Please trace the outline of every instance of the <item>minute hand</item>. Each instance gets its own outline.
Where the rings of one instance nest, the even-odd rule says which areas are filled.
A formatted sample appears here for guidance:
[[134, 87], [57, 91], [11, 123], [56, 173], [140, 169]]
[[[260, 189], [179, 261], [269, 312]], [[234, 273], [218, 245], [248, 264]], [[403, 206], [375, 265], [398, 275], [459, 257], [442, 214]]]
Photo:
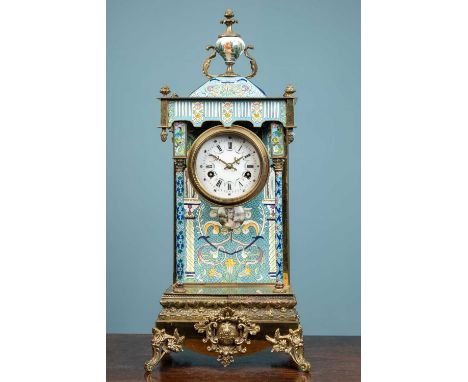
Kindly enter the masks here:
[[231, 165], [235, 164], [239, 164], [239, 161], [247, 156], [245, 155], [239, 158], [234, 160], [235, 161], [231, 163]]
[[233, 164], [228, 163], [223, 160], [218, 156], [212, 154], [208, 154], [213, 157], [217, 160], [221, 162], [226, 165], [226, 169], [233, 168], [232, 165]]

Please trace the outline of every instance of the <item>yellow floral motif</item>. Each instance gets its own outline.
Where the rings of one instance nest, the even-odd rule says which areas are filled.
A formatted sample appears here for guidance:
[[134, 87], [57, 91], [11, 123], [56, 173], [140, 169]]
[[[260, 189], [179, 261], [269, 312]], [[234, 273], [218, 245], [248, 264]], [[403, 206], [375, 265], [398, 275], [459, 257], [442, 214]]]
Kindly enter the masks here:
[[199, 123], [203, 121], [204, 117], [204, 106], [202, 102], [196, 102], [192, 104], [192, 119], [195, 123]]
[[231, 102], [224, 102], [222, 106], [222, 110], [223, 118], [222, 116], [223, 122], [224, 123], [228, 123], [232, 122], [232, 117], [233, 117], [232, 113], [233, 105]]
[[260, 102], [253, 102], [251, 105], [251, 116], [253, 121], [256, 122], [260, 122], [262, 119], [262, 103]]
[[226, 268], [227, 266], [227, 271], [231, 274], [232, 274], [233, 268], [236, 263], [232, 258], [230, 258], [225, 261]]
[[212, 268], [208, 271], [208, 275], [211, 277], [216, 277], [218, 274], [219, 273], [215, 270], [217, 269]]
[[252, 274], [252, 270], [248, 267], [247, 267], [237, 275], [240, 277], [247, 277], [251, 275]]

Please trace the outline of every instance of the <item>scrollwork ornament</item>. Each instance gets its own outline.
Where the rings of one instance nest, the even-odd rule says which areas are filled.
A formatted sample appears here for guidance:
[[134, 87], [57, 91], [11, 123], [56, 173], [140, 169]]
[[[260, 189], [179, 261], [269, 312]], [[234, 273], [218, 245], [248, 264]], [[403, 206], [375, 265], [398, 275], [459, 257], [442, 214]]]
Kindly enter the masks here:
[[177, 329], [174, 330], [174, 334], [172, 335], [167, 334], [164, 329], [153, 328], [152, 333], [153, 333], [152, 342], [152, 358], [145, 363], [144, 367], [147, 372], [151, 372], [153, 369], [167, 353], [171, 352], [179, 352], [184, 350], [182, 346], [185, 336], [180, 336]]
[[248, 336], [257, 334], [260, 330], [260, 326], [251, 322], [244, 316], [236, 315], [231, 308], [224, 308], [216, 315], [212, 316], [197, 323], [194, 326], [198, 333], [205, 333], [205, 337], [202, 341], [209, 344], [206, 350], [218, 353], [218, 361], [226, 367], [234, 361], [233, 355], [240, 353], [245, 353], [247, 350], [246, 346], [251, 342]]
[[289, 329], [289, 334], [285, 335], [280, 335], [280, 328], [276, 329], [274, 339], [266, 334], [266, 340], [272, 344], [273, 343], [272, 352], [284, 352], [289, 354], [302, 371], [309, 372], [311, 367], [309, 362], [305, 360], [304, 355], [304, 347], [302, 327], [300, 325], [296, 330]]
[[202, 69], [202, 73], [207, 77], [211, 79], [212, 78], [214, 78], [214, 76], [208, 73], [209, 67], [211, 63], [211, 61], [216, 57], [217, 51], [216, 53], [216, 48], [212, 45], [206, 47], [206, 50], [212, 50], [212, 53], [208, 56], [210, 57], [206, 58], [203, 64]]
[[245, 77], [248, 79], [252, 78], [256, 75], [258, 68], [258, 66], [255, 59], [249, 55], [248, 50], [250, 49], [254, 49], [254, 47], [253, 45], [249, 45], [244, 49], [244, 53], [246, 57], [250, 60], [251, 69], [251, 73]]

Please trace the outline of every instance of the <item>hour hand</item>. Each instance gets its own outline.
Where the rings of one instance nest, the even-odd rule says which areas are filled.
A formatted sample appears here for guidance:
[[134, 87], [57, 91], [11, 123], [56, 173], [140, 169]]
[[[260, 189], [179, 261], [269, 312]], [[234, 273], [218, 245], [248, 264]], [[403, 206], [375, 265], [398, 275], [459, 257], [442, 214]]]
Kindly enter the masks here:
[[215, 158], [217, 160], [223, 163], [224, 165], [225, 163], [226, 168], [233, 168], [232, 165], [232, 164], [226, 162], [220, 158], [220, 157], [213, 154], [209, 154], [209, 156], [211, 156]]

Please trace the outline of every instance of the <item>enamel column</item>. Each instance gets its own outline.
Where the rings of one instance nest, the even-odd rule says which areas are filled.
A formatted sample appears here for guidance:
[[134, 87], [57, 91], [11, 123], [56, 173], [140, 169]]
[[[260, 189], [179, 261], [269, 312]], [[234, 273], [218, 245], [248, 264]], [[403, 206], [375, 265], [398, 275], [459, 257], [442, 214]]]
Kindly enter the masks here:
[[185, 180], [184, 173], [186, 166], [186, 132], [187, 126], [185, 122], [173, 122], [173, 152], [175, 172], [175, 215], [176, 219], [175, 230], [175, 281], [174, 292], [184, 292], [183, 284], [185, 265], [185, 234], [186, 230], [185, 226], [186, 222], [184, 204], [184, 194]]
[[280, 291], [284, 289], [283, 266], [283, 249], [284, 245], [283, 236], [283, 174], [285, 159], [284, 128], [282, 124], [275, 122], [271, 122], [270, 127], [271, 153], [274, 171], [275, 171], [275, 239], [276, 261], [276, 269], [275, 290]]

